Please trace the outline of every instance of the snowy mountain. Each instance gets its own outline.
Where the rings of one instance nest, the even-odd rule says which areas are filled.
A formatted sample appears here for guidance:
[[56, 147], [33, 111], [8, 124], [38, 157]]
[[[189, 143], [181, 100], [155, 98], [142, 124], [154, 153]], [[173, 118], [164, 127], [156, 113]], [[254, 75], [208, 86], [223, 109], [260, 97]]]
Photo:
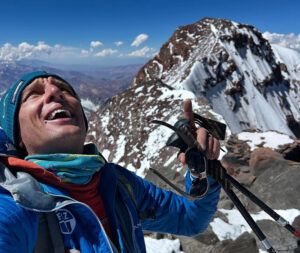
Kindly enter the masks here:
[[173, 124], [182, 116], [182, 106], [185, 99], [192, 99], [193, 103], [193, 107], [196, 112], [202, 112], [202, 115], [221, 121], [223, 121], [222, 117], [213, 112], [209, 104], [204, 99], [197, 99], [192, 92], [183, 90], [178, 91], [158, 81], [154, 82], [150, 82], [130, 88], [114, 97], [107, 103], [103, 109], [90, 114], [89, 123], [90, 129], [88, 135], [87, 141], [96, 141], [103, 155], [109, 160], [124, 166], [134, 171], [139, 175], [144, 177], [155, 156], [155, 162], [163, 161], [167, 159], [165, 166], [170, 164], [179, 170], [181, 166], [177, 163], [174, 163], [177, 153], [172, 149], [164, 149], [166, 141], [172, 132], [168, 129], [151, 123], [151, 121], [155, 119], [167, 121], [168, 123]]
[[300, 118], [300, 111], [299, 107], [300, 101], [299, 95], [300, 71], [300, 54], [296, 51], [275, 45], [271, 46], [262, 36], [260, 32], [252, 26], [240, 24], [227, 20], [221, 19], [205, 18], [194, 24], [180, 27], [176, 30], [172, 36], [162, 47], [159, 53], [142, 68], [136, 76], [132, 86], [138, 85], [147, 81], [159, 79], [166, 84], [176, 89], [183, 89], [191, 91], [198, 97], [206, 98], [211, 104], [214, 111], [223, 116], [232, 132], [237, 133], [244, 129], [277, 130], [295, 136], [300, 136], [299, 122]]
[[[227, 151], [222, 160], [231, 169], [234, 176], [270, 206], [279, 212], [293, 224], [299, 225], [300, 203], [297, 194], [287, 194], [287, 192], [298, 192], [300, 185], [298, 156], [300, 148], [300, 143], [292, 136], [299, 136], [298, 128], [299, 114], [299, 67], [298, 56], [294, 51], [270, 45], [254, 27], [225, 20], [206, 18], [194, 24], [178, 28], [170, 40], [163, 45], [157, 56], [140, 69], [133, 82], [132, 86], [108, 101], [104, 108], [92, 112], [89, 118], [90, 124], [87, 141], [95, 142], [107, 160], [121, 165], [162, 187], [170, 190], [169, 186], [149, 172], [149, 167], [154, 167], [174, 183], [183, 189], [186, 170], [177, 160], [177, 149], [164, 146], [172, 131], [165, 127], [152, 124], [152, 120], [157, 119], [173, 124], [183, 116], [183, 101], [188, 98], [192, 100], [194, 111], [200, 115], [226, 123], [229, 127], [226, 134], [227, 143], [222, 143], [223, 147]], [[163, 241], [170, 250], [165, 252], [208, 252], [212, 253], [227, 252], [264, 252], [263, 247], [255, 238], [226, 195], [222, 192], [218, 212], [205, 233], [194, 238], [175, 237], [167, 234], [167, 239], [180, 238], [180, 248], [176, 239], [170, 247], [170, 241]], [[259, 213], [254, 219], [261, 225], [273, 244], [283, 252], [292, 253], [298, 241], [283, 229], [279, 229], [277, 224]], [[258, 211], [249, 200], [242, 199], [248, 209], [254, 216]], [[155, 252], [153, 239], [146, 238], [148, 252]], [[160, 234], [152, 236], [156, 238], [163, 238]], [[240, 130], [252, 128], [250, 132]]]

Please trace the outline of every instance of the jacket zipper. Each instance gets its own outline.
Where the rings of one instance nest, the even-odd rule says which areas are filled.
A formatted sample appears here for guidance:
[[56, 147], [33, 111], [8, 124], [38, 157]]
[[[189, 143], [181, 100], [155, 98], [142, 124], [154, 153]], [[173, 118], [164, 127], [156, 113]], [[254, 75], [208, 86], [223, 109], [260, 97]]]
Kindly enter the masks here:
[[55, 209], [45, 211], [31, 208], [29, 207], [27, 207], [19, 203], [20, 206], [25, 209], [32, 211], [47, 212], [52, 211], [56, 211], [62, 208], [72, 204], [80, 204], [88, 208], [97, 220], [99, 225], [103, 232], [106, 240], [107, 241], [111, 251], [111, 253], [115, 253], [114, 249], [113, 251], [114, 246], [111, 245], [111, 242], [108, 236], [107, 235], [105, 230], [99, 219], [94, 212], [89, 206], [84, 203], [78, 201], [70, 197], [59, 195], [49, 193], [45, 193], [52, 196], [65, 198], [68, 200], [72, 200], [73, 202], [74, 203], [70, 203], [64, 204], [58, 208], [53, 208]]
[[132, 215], [129, 209], [129, 208], [125, 202], [123, 201], [126, 207], [130, 217], [132, 228], [132, 235], [134, 242], [135, 251], [138, 251], [136, 252], [140, 253], [140, 249], [137, 243], [135, 233], [135, 228]]

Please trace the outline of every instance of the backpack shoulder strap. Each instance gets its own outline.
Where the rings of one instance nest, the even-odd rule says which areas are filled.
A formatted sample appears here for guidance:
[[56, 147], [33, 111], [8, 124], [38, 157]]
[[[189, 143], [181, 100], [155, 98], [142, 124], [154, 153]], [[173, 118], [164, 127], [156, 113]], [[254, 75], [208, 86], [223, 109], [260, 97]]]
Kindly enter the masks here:
[[36, 244], [33, 253], [66, 253], [63, 238], [57, 219], [56, 214], [53, 212], [49, 213], [39, 213], [38, 235], [37, 238]]
[[149, 219], [153, 219], [152, 220], [156, 219], [155, 213], [155, 209], [154, 208], [145, 210], [146, 211], [140, 211], [138, 207], [136, 199], [134, 193], [133, 188], [129, 180], [121, 171], [117, 169], [116, 172], [118, 181], [118, 185], [122, 187], [122, 188], [128, 195], [132, 201], [138, 213], [139, 219], [142, 221]]

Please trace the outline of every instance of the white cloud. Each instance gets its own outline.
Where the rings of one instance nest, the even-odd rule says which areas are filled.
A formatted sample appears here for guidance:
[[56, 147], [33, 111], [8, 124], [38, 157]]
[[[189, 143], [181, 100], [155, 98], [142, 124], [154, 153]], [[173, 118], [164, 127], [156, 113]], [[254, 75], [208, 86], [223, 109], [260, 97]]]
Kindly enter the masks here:
[[56, 44], [54, 47], [54, 49], [60, 50], [64, 50], [71, 49], [71, 47], [67, 47], [59, 44]]
[[20, 43], [18, 46], [14, 46], [9, 43], [4, 44], [4, 46], [0, 48], [0, 60], [11, 61], [16, 61], [21, 60], [27, 58], [32, 58], [36, 57], [37, 58], [43, 55], [47, 54], [47, 55], [51, 54], [54, 48], [48, 45], [44, 42], [43, 41], [39, 41], [36, 45], [30, 45], [29, 43], [25, 42]]
[[[101, 44], [95, 42], [90, 45], [92, 47], [86, 48], [72, 47], [59, 44], [49, 45], [45, 41], [40, 41], [36, 43], [21, 42], [23, 43], [15, 45], [8, 43], [0, 45], [0, 61], [18, 61], [24, 59], [36, 59], [43, 60], [51, 62], [72, 62], [79, 61], [82, 59], [93, 59], [107, 56], [118, 57], [126, 57], [124, 58], [133, 57], [154, 57], [155, 49], [146, 46], [138, 50], [132, 52], [128, 51], [124, 51], [120, 52], [119, 50], [110, 48], [104, 49], [101, 51], [94, 48]], [[115, 45], [121, 45], [122, 41], [117, 41], [120, 42]]]
[[92, 48], [97, 48], [103, 46], [103, 43], [99, 41], [91, 41], [90, 46]]
[[139, 50], [134, 51], [129, 54], [128, 55], [128, 56], [141, 57], [153, 57], [155, 54], [155, 49], [153, 48], [145, 47]]
[[114, 54], [118, 52], [118, 50], [109, 49], [106, 49], [102, 50], [102, 51], [95, 54], [94, 56], [101, 57], [102, 57]]
[[144, 42], [148, 40], [148, 35], [146, 34], [142, 34], [138, 35], [132, 43], [131, 46], [135, 46], [137, 47]]
[[34, 49], [36, 51], [42, 52], [46, 52], [46, 53], [50, 54], [52, 49], [51, 46], [47, 45], [45, 42], [41, 41], [39, 41], [38, 44]]
[[124, 44], [124, 42], [122, 41], [117, 41], [113, 43], [117, 46], [120, 46]]
[[271, 44], [277, 44], [284, 47], [295, 49], [300, 49], [300, 34], [297, 35], [293, 33], [287, 34], [283, 34], [271, 33], [267, 31], [263, 33], [264, 38], [268, 40]]
[[83, 50], [82, 48], [81, 53], [83, 56], [88, 56], [89, 55], [89, 51], [84, 49]]

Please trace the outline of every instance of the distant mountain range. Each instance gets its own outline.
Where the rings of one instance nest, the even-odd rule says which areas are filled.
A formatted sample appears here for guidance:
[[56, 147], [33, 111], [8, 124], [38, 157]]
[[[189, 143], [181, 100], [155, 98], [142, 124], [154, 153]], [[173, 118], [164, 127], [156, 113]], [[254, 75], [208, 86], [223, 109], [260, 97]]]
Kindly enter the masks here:
[[24, 74], [33, 71], [42, 70], [62, 76], [67, 81], [74, 86], [75, 89], [82, 98], [88, 98], [95, 101], [107, 99], [117, 94], [127, 88], [132, 82], [134, 76], [138, 71], [141, 66], [140, 64], [102, 68], [91, 68], [91, 70], [84, 70], [80, 71], [76, 70], [68, 70], [73, 66], [61, 66], [55, 67], [51, 64], [43, 61], [33, 60], [25, 60], [18, 62], [0, 62], [0, 92], [2, 92], [15, 82]]

